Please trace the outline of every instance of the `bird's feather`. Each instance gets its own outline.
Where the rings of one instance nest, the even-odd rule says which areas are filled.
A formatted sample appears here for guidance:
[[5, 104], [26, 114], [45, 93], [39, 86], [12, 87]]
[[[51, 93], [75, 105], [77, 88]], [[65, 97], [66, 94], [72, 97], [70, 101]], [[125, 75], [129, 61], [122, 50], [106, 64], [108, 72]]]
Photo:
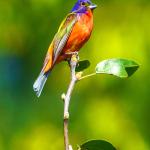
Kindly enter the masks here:
[[33, 89], [35, 92], [38, 98], [39, 97], [40, 97], [42, 91], [47, 79], [48, 75], [44, 74], [42, 71], [35, 82], [34, 81]]
[[62, 22], [52, 42], [49, 47], [45, 60], [43, 65], [43, 69], [42, 69], [45, 73], [49, 71], [50, 71], [50, 70], [54, 65], [56, 63], [57, 59], [61, 53], [63, 49], [66, 44], [69, 37], [75, 24], [77, 21], [77, 14], [75, 13], [71, 13], [66, 16], [66, 17]]
[[71, 33], [74, 26], [77, 21], [77, 17], [76, 13], [70, 13], [61, 24], [56, 35], [55, 36], [53, 41], [54, 43], [53, 42], [54, 46], [54, 50], [53, 57], [54, 55], [53, 59], [53, 63], [54, 65], [58, 57], [62, 51]]
[[45, 59], [42, 70], [39, 76], [35, 82], [33, 86], [34, 91], [35, 91], [37, 96], [39, 97], [40, 96], [47, 79], [47, 78], [52, 67], [55, 63], [58, 57], [61, 53], [70, 35], [72, 31], [73, 27], [77, 20], [77, 17], [75, 13], [70, 13], [61, 24], [53, 40], [53, 41], [50, 46]]

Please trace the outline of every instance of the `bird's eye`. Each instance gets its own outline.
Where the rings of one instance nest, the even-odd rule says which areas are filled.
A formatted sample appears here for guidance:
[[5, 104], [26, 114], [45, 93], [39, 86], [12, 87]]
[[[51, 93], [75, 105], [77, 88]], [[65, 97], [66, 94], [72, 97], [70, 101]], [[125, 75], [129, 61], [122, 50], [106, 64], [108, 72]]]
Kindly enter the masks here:
[[85, 6], [87, 4], [85, 2], [81, 2], [81, 6]]

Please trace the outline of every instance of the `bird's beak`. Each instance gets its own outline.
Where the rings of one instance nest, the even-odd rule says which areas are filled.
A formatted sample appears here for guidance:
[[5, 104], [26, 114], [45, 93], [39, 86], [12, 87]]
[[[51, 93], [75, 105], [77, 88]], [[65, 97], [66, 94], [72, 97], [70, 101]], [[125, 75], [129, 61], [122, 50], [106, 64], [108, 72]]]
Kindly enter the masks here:
[[92, 3], [88, 6], [88, 7], [93, 10], [93, 9], [97, 8], [97, 5]]

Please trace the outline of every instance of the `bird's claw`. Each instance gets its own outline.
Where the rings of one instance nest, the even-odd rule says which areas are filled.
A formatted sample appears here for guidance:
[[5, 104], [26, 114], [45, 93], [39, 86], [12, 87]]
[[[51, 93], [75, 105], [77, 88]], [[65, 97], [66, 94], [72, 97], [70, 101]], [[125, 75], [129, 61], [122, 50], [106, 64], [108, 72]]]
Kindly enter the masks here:
[[73, 55], [71, 56], [76, 55], [77, 60], [79, 61], [80, 58], [79, 57], [78, 51], [74, 51], [76, 52], [67, 52], [64, 54], [69, 55]]

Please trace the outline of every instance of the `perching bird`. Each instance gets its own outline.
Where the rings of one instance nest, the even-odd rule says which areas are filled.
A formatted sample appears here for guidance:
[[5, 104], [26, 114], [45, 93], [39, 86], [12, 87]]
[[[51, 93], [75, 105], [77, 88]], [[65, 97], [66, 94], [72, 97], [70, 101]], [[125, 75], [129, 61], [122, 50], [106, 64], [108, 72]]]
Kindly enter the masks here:
[[94, 4], [89, 0], [78, 0], [71, 11], [66, 17], [61, 24], [52, 42], [49, 47], [41, 72], [34, 84], [33, 87], [34, 91], [35, 91], [37, 96], [39, 97], [40, 96], [47, 79], [49, 75], [56, 63], [58, 63], [71, 57], [71, 53], [79, 51], [83, 45], [87, 42], [90, 37], [93, 27], [93, 11], [97, 6]]

